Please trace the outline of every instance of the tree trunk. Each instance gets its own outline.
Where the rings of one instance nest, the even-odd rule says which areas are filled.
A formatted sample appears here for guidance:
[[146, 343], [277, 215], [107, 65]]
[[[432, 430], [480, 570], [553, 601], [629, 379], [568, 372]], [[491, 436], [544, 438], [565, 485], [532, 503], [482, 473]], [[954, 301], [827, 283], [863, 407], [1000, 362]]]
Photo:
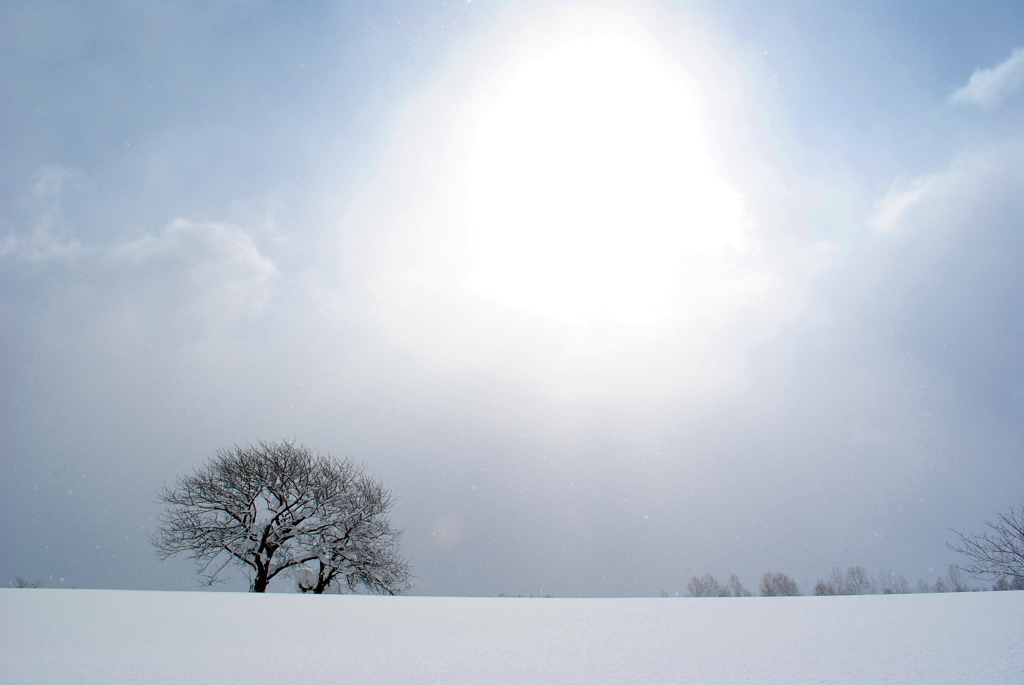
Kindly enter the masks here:
[[265, 564], [260, 558], [256, 558], [256, 575], [252, 582], [250, 592], [261, 593], [265, 593], [269, 582], [268, 571], [270, 564], [269, 558]]
[[335, 574], [334, 570], [328, 567], [320, 560], [320, 567], [316, 586], [313, 589], [314, 594], [323, 594], [330, 584]]

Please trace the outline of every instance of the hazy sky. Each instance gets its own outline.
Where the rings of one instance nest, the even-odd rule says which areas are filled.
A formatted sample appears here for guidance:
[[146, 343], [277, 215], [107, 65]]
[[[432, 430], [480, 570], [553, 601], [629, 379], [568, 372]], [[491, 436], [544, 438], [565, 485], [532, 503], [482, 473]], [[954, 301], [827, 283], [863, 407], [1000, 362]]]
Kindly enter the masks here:
[[806, 591], [833, 566], [861, 565], [930, 580], [955, 558], [943, 543], [1024, 498], [1024, 6], [1019, 3], [461, 2], [433, 3], [0, 3], [0, 582], [18, 575], [78, 587], [193, 589], [199, 584], [190, 561], [158, 562], [147, 540], [156, 527], [156, 489], [232, 443], [289, 438], [362, 461], [393, 490], [419, 594], [649, 595], [682, 592], [693, 574], [737, 575], [750, 587], [765, 570], [789, 572]]

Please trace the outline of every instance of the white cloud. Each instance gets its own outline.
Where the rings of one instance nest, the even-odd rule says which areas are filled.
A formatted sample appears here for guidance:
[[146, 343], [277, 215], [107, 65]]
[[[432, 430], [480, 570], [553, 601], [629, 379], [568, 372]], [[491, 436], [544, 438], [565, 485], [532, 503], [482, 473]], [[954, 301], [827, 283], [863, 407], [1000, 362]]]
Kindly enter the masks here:
[[1000, 218], [1007, 212], [1016, 212], [1017, 208], [1007, 209], [1020, 195], [1020, 172], [1024, 167], [1024, 138], [1009, 138], [959, 154], [945, 170], [922, 175], [909, 181], [898, 179], [884, 196], [876, 201], [873, 214], [867, 219], [867, 225], [877, 233], [915, 235], [924, 231], [933, 237], [941, 234], [979, 225], [981, 217], [996, 212]]
[[12, 233], [4, 241], [3, 246], [0, 250], [0, 255], [15, 254], [26, 260], [32, 262], [77, 257], [85, 254], [90, 251], [75, 239], [62, 240], [53, 235], [51, 229], [52, 217], [44, 216], [35, 226], [31, 235], [21, 240]]
[[106, 247], [84, 246], [74, 237], [62, 242], [51, 235], [46, 217], [34, 227], [31, 235], [20, 238], [12, 232], [0, 242], [0, 255], [13, 255], [30, 262], [58, 259], [91, 259], [91, 263], [102, 270], [128, 266], [145, 266], [150, 271], [178, 272], [196, 288], [221, 287], [234, 287], [244, 283], [262, 285], [276, 270], [274, 264], [260, 253], [248, 232], [235, 225], [226, 223], [195, 223], [181, 218], [173, 219], [159, 235], [148, 234], [139, 239]]
[[179, 218], [174, 220], [157, 236], [147, 235], [138, 240], [108, 248], [105, 256], [111, 265], [142, 266], [152, 276], [157, 272], [164, 272], [166, 285], [176, 284], [190, 291], [192, 300], [204, 301], [213, 312], [224, 313], [262, 307], [267, 295], [266, 280], [276, 272], [274, 264], [260, 253], [249, 234], [236, 225], [224, 223], [195, 223]]
[[993, 107], [1001, 103], [1005, 96], [1024, 84], [1024, 48], [1016, 48], [1006, 61], [992, 68], [975, 70], [967, 84], [955, 91], [951, 96], [951, 101], [958, 104], [976, 104], [985, 107]]
[[262, 254], [249, 234], [237, 225], [225, 223], [198, 223], [179, 218], [172, 221], [160, 232], [129, 241], [106, 246], [84, 245], [73, 238], [61, 240], [52, 236], [45, 218], [26, 236], [11, 235], [0, 241], [0, 255], [5, 260], [16, 260], [33, 266], [22, 273], [30, 280], [41, 277], [54, 285], [61, 283], [72, 289], [84, 308], [89, 308], [103, 325], [112, 329], [151, 320], [158, 311], [157, 329], [173, 320], [192, 322], [180, 330], [224, 331], [239, 323], [261, 315], [269, 295], [269, 279], [278, 271], [272, 261]]
[[916, 178], [907, 189], [901, 181], [897, 181], [883, 198], [877, 202], [875, 212], [869, 220], [869, 224], [874, 231], [880, 233], [887, 233], [895, 231], [901, 224], [905, 214], [924, 197], [928, 194], [940, 177], [933, 175]]
[[20, 236], [13, 232], [0, 242], [0, 256], [13, 255], [32, 262], [77, 257], [88, 251], [76, 239], [60, 236], [61, 230], [65, 223], [62, 218], [65, 195], [67, 190], [89, 185], [89, 178], [77, 168], [59, 165], [43, 165], [36, 170], [30, 190], [22, 200], [32, 209], [31, 232]]
[[148, 260], [169, 258], [187, 265], [193, 278], [197, 281], [240, 279], [263, 281], [276, 271], [272, 262], [261, 254], [248, 234], [236, 225], [224, 223], [195, 223], [179, 218], [172, 221], [159, 236], [147, 235], [138, 240], [110, 248], [110, 257], [115, 260], [138, 264]]

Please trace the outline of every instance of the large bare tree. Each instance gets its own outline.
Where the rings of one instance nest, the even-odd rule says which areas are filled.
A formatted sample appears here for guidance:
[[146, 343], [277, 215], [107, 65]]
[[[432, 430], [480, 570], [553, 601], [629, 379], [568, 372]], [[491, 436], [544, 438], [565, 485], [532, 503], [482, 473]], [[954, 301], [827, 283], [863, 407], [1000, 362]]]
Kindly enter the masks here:
[[376, 593], [399, 594], [409, 588], [408, 564], [397, 550], [401, 532], [391, 527], [388, 517], [392, 502], [388, 489], [365, 473], [365, 468], [346, 459], [323, 455], [290, 441], [266, 442], [218, 450], [202, 469], [178, 478], [174, 487], [163, 487], [158, 496], [168, 505], [161, 517], [161, 526], [152, 541], [161, 560], [181, 553], [199, 561], [205, 584], [212, 584], [228, 565], [242, 566], [249, 572], [251, 592], [265, 592], [270, 580], [282, 574], [300, 574], [300, 589], [317, 593], [363, 589]]
[[956, 543], [947, 545], [951, 549], [968, 557], [969, 562], [959, 567], [965, 572], [975, 578], [1000, 579], [1010, 579], [1011, 583], [1024, 583], [1024, 503], [1018, 507], [996, 513], [996, 521], [985, 522], [989, 531], [978, 534], [953, 531], [959, 537]]

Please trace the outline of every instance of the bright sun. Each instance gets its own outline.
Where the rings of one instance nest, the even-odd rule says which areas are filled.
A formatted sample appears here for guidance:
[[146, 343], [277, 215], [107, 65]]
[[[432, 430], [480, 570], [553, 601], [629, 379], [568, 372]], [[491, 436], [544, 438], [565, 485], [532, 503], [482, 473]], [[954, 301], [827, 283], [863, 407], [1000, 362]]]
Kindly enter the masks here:
[[742, 211], [738, 195], [713, 174], [702, 130], [690, 95], [681, 80], [641, 46], [618, 36], [602, 36], [572, 41], [523, 68], [481, 118], [469, 171], [467, 218], [472, 237], [475, 261], [465, 285], [494, 301], [577, 325], [600, 319], [641, 325], [662, 320], [698, 295], [701, 265], [738, 242]]

